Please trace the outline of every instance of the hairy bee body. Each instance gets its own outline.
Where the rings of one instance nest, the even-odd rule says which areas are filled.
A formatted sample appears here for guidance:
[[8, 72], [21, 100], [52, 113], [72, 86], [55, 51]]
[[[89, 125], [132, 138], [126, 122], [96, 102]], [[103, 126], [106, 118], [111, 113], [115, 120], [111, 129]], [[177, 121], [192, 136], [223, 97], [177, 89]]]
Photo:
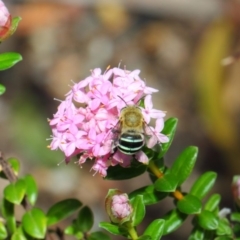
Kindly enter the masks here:
[[144, 121], [143, 116], [141, 110], [138, 106], [128, 106], [124, 108], [123, 108], [120, 115], [120, 133], [117, 146], [119, 150], [125, 154], [130, 155], [132, 155], [140, 151], [144, 144], [144, 131], [143, 129], [144, 125]]

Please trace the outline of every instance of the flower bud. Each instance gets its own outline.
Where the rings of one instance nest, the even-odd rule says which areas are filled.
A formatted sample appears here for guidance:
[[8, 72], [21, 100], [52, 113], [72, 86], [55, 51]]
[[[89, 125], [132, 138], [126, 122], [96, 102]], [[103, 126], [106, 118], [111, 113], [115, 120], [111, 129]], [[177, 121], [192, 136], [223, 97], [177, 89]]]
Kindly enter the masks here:
[[233, 177], [232, 188], [232, 192], [234, 200], [238, 207], [240, 207], [240, 175], [237, 175]]
[[123, 224], [124, 222], [129, 221], [132, 215], [132, 207], [129, 200], [128, 195], [125, 193], [120, 192], [119, 190], [113, 189], [109, 191], [105, 201], [105, 207], [108, 214], [112, 222], [115, 223]]
[[11, 32], [11, 28], [12, 18], [9, 12], [4, 3], [0, 0], [0, 41], [2, 41], [8, 37], [10, 36]]

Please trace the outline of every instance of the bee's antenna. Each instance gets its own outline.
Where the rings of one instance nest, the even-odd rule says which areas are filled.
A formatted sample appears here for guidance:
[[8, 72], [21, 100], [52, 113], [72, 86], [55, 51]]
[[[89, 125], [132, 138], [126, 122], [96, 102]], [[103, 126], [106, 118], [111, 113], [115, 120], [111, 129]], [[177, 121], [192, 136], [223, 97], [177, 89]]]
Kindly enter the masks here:
[[126, 105], [127, 106], [128, 106], [127, 102], [120, 96], [118, 94], [118, 96]]

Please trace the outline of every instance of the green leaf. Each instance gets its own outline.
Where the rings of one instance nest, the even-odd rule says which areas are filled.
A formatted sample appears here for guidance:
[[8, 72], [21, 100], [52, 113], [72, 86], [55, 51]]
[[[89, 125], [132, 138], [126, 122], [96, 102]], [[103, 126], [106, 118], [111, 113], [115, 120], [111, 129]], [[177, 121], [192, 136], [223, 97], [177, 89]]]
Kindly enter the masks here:
[[47, 215], [48, 220], [47, 223], [48, 226], [52, 225], [70, 216], [82, 206], [82, 204], [79, 200], [75, 199], [66, 199], [55, 204], [48, 210]]
[[111, 240], [111, 238], [106, 234], [100, 231], [96, 231], [98, 232], [94, 232], [89, 235], [87, 239], [90, 240]]
[[167, 213], [163, 218], [165, 220], [163, 232], [163, 235], [167, 235], [172, 232], [174, 231], [182, 225], [184, 221], [187, 217], [187, 215], [182, 213], [176, 209], [174, 209]]
[[163, 233], [165, 220], [161, 219], [157, 219], [150, 223], [150, 225], [145, 229], [147, 230], [145, 230], [143, 235], [146, 235], [151, 236], [151, 240], [158, 240], [162, 237]]
[[[8, 162], [10, 166], [16, 176], [18, 176], [18, 175], [20, 168], [20, 164], [18, 159], [14, 158], [11, 158], [7, 159], [7, 164]], [[0, 172], [0, 177], [6, 179], [8, 179], [5, 175], [3, 171]]]
[[82, 208], [79, 212], [77, 220], [77, 224], [80, 231], [84, 232], [88, 232], [92, 227], [94, 222], [93, 215], [93, 214], [91, 210], [88, 206], [86, 206]]
[[20, 163], [18, 159], [14, 158], [8, 158], [7, 160], [14, 172], [17, 177], [18, 175], [18, 174], [20, 170]]
[[129, 198], [131, 199], [135, 197], [137, 195], [142, 195], [143, 197], [143, 201], [145, 205], [151, 205], [157, 203], [163, 199], [168, 196], [169, 193], [165, 192], [157, 192], [154, 187], [154, 185], [150, 185], [138, 189], [129, 194]]
[[232, 213], [230, 216], [231, 221], [237, 222], [240, 223], [240, 213], [234, 212], [236, 213]]
[[205, 237], [203, 229], [199, 227], [195, 227], [192, 231], [188, 239], [189, 240], [205, 240]]
[[16, 17], [12, 18], [12, 20], [10, 29], [11, 35], [15, 32], [18, 26], [18, 25], [22, 18], [20, 17]]
[[193, 146], [189, 146], [191, 147], [187, 147], [178, 157], [175, 161], [170, 169], [171, 172], [176, 176], [178, 176], [178, 185], [181, 185], [188, 177], [191, 173], [195, 164], [197, 157], [198, 152], [198, 148]]
[[33, 205], [34, 205], [37, 199], [38, 191], [36, 183], [34, 179], [31, 175], [26, 175], [24, 178], [24, 179], [26, 186], [26, 195], [29, 202]]
[[176, 131], [178, 120], [177, 118], [169, 118], [169, 119], [165, 121], [164, 130], [163, 128], [162, 134], [164, 134], [168, 136], [169, 138], [169, 142], [165, 143], [164, 142], [161, 146], [162, 149], [158, 157], [158, 159], [162, 158], [166, 153], [170, 147], [174, 137]]
[[78, 226], [77, 221], [75, 218], [72, 222], [73, 223], [64, 229], [64, 233], [68, 235], [72, 235], [75, 236], [76, 239], [82, 239], [84, 237], [84, 233], [80, 231]]
[[[233, 240], [233, 237], [221, 236], [219, 237], [217, 237], [213, 240]], [[239, 240], [239, 238], [236, 238], [236, 240]]]
[[157, 179], [154, 184], [155, 190], [162, 192], [174, 192], [176, 190], [178, 183], [178, 179], [175, 175], [170, 172], [167, 172], [163, 175], [164, 176]]
[[229, 221], [225, 218], [221, 218], [219, 221], [219, 223], [216, 233], [217, 231], [217, 235], [233, 235], [231, 226], [230, 225]]
[[14, 233], [11, 237], [11, 240], [27, 240], [27, 239], [22, 229], [22, 227], [19, 227]]
[[3, 222], [0, 221], [0, 239], [6, 239], [8, 235], [7, 232], [5, 225], [4, 226]]
[[11, 183], [5, 187], [4, 192], [4, 196], [8, 201], [18, 205], [21, 204], [22, 201], [24, 197], [26, 190], [25, 180], [20, 179], [15, 182], [16, 183]]
[[237, 240], [239, 240], [240, 238], [240, 225], [239, 224], [235, 224], [233, 225], [233, 229], [234, 235], [235, 235]]
[[137, 196], [131, 200], [131, 204], [133, 208], [133, 211], [131, 219], [132, 219], [132, 225], [135, 226], [139, 225], [142, 221], [145, 215], [145, 206], [143, 200], [143, 196], [141, 195], [139, 195]]
[[136, 161], [132, 161], [131, 166], [127, 168], [121, 167], [120, 165], [112, 166], [108, 167], [107, 174], [107, 176], [103, 179], [112, 180], [121, 180], [130, 179], [138, 176], [142, 174], [146, 171], [147, 167], [147, 165], [145, 165]]
[[17, 63], [22, 60], [22, 56], [18, 53], [12, 52], [7, 52], [9, 53], [4, 53], [0, 54], [0, 71], [5, 70], [12, 67], [13, 66]]
[[112, 224], [107, 222], [100, 222], [99, 224], [99, 228], [100, 227], [104, 229], [112, 234], [117, 235], [122, 235], [122, 233], [117, 225]]
[[178, 200], [177, 205], [178, 210], [183, 213], [188, 214], [197, 214], [201, 212], [201, 209], [202, 205], [199, 199], [196, 197], [192, 195], [189, 194], [185, 196], [180, 200]]
[[25, 232], [31, 236], [31, 237], [39, 239], [43, 239], [45, 236], [47, 228], [47, 219], [44, 213], [41, 209], [36, 208], [32, 208], [32, 209], [24, 214], [22, 220], [22, 226]]
[[217, 174], [214, 172], [206, 172], [197, 179], [193, 185], [189, 193], [199, 198], [199, 199], [203, 199], [209, 191], [210, 191], [214, 184], [216, 180]]
[[207, 230], [213, 230], [217, 229], [219, 223], [218, 218], [215, 214], [207, 210], [203, 210], [197, 217], [198, 224], [204, 229]]
[[151, 240], [152, 238], [151, 237], [146, 235], [144, 235], [140, 236], [137, 240]]
[[15, 232], [16, 226], [16, 220], [14, 214], [14, 205], [10, 202], [4, 198], [3, 199], [1, 209], [2, 214], [6, 221], [6, 225], [10, 233], [11, 233]]
[[0, 95], [4, 94], [6, 90], [6, 87], [4, 85], [0, 84]]
[[213, 194], [208, 200], [205, 205], [204, 208], [206, 210], [208, 210], [212, 212], [218, 209], [220, 201], [221, 201], [221, 196], [218, 194]]

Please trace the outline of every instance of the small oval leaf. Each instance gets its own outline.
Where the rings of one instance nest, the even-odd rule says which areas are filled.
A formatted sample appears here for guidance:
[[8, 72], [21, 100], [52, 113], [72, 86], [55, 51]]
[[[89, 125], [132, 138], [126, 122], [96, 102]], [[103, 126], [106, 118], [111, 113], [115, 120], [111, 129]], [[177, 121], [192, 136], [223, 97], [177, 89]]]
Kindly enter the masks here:
[[155, 190], [161, 192], [174, 192], [176, 190], [178, 183], [178, 179], [175, 175], [170, 172], [166, 172], [163, 176], [157, 179], [154, 184]]
[[48, 220], [47, 222], [48, 226], [52, 225], [70, 216], [82, 206], [82, 204], [79, 200], [75, 199], [66, 199], [55, 204], [48, 210], [47, 215]]
[[10, 234], [15, 232], [16, 228], [16, 221], [14, 213], [14, 204], [10, 202], [4, 198], [3, 199], [1, 207], [1, 212], [6, 221], [6, 225]]
[[0, 239], [6, 239], [8, 235], [5, 225], [4, 226], [3, 222], [0, 221]]
[[218, 218], [215, 214], [207, 210], [203, 210], [197, 217], [198, 223], [203, 229], [208, 230], [213, 230], [217, 229], [219, 223]]
[[207, 201], [204, 207], [205, 210], [208, 210], [212, 212], [218, 209], [220, 201], [221, 201], [221, 196], [218, 194], [213, 194]]
[[195, 182], [192, 187], [189, 193], [199, 198], [199, 199], [203, 199], [209, 191], [210, 191], [214, 184], [216, 180], [217, 174], [214, 172], [207, 172], [203, 174], [195, 181]]
[[4, 85], [0, 84], [0, 95], [4, 94], [6, 90], [6, 87]]
[[170, 169], [171, 172], [177, 176], [178, 176], [178, 185], [181, 185], [188, 177], [191, 173], [194, 167], [197, 157], [198, 152], [198, 148], [193, 146], [189, 146], [191, 147], [187, 147], [178, 157], [175, 161]]
[[84, 232], [88, 232], [92, 227], [94, 222], [93, 218], [93, 214], [91, 210], [88, 206], [86, 206], [82, 208], [79, 212], [77, 219], [77, 224], [80, 231]]
[[165, 121], [164, 128], [162, 132], [162, 134], [167, 135], [169, 138], [169, 142], [165, 143], [164, 142], [161, 146], [161, 151], [159, 155], [158, 154], [158, 159], [162, 158], [166, 153], [170, 147], [171, 145], [176, 131], [178, 120], [177, 118], [169, 118], [169, 119]]
[[100, 227], [104, 229], [112, 234], [117, 235], [122, 235], [122, 233], [117, 225], [112, 224], [107, 222], [100, 222], [99, 224], [99, 228]]
[[217, 235], [221, 236], [224, 235], [233, 236], [232, 227], [228, 220], [226, 218], [222, 218], [219, 220], [219, 224], [216, 233], [217, 231]]
[[176, 209], [174, 209], [167, 213], [163, 218], [165, 220], [163, 232], [163, 235], [167, 235], [172, 232], [174, 231], [181, 226], [187, 217], [188, 215], [182, 213]]
[[202, 228], [200, 227], [195, 227], [192, 231], [188, 239], [189, 240], [197, 240], [195, 239], [200, 240], [204, 240], [205, 238], [204, 232]]
[[147, 235], [151, 237], [151, 240], [159, 240], [162, 236], [163, 233], [165, 220], [161, 219], [157, 219], [155, 220], [149, 224], [149, 225], [144, 232], [143, 236], [144, 235]]
[[4, 53], [0, 54], [0, 71], [5, 70], [12, 67], [13, 66], [18, 62], [22, 60], [22, 56], [18, 53], [12, 52], [7, 52], [9, 53]]
[[131, 219], [132, 219], [132, 225], [135, 226], [139, 225], [142, 221], [145, 215], [145, 206], [143, 200], [143, 196], [141, 195], [139, 195], [137, 196], [131, 200], [131, 204], [133, 208], [133, 211]]
[[240, 213], [236, 212], [234, 214], [233, 212], [230, 216], [231, 221], [233, 221], [239, 223], [240, 223]]
[[201, 209], [202, 205], [200, 201], [197, 197], [194, 196], [189, 194], [189, 195], [184, 196], [182, 199], [177, 202], [177, 207], [180, 212], [190, 215], [188, 214], [197, 214], [201, 212]]
[[27, 239], [23, 231], [21, 225], [20, 228], [19, 226], [17, 230], [16, 228], [16, 230], [12, 236], [11, 235], [11, 240], [27, 240]]
[[107, 174], [107, 176], [103, 179], [112, 180], [121, 180], [130, 179], [138, 176], [144, 173], [147, 169], [147, 165], [145, 165], [136, 161], [133, 161], [130, 167], [126, 168], [119, 166], [121, 165], [112, 166], [108, 167]]
[[24, 178], [24, 179], [26, 186], [26, 195], [29, 202], [33, 205], [34, 205], [37, 199], [38, 191], [36, 183], [34, 178], [30, 175], [26, 175]]
[[25, 181], [21, 179], [20, 179], [15, 182], [16, 183], [11, 183], [7, 186], [5, 187], [4, 192], [4, 196], [8, 201], [18, 205], [21, 204], [22, 201], [26, 191], [26, 188]]
[[36, 208], [32, 208], [32, 209], [24, 214], [22, 220], [22, 224], [24, 231], [32, 237], [39, 239], [43, 239], [45, 236], [47, 228], [47, 219], [44, 213], [41, 209]]

